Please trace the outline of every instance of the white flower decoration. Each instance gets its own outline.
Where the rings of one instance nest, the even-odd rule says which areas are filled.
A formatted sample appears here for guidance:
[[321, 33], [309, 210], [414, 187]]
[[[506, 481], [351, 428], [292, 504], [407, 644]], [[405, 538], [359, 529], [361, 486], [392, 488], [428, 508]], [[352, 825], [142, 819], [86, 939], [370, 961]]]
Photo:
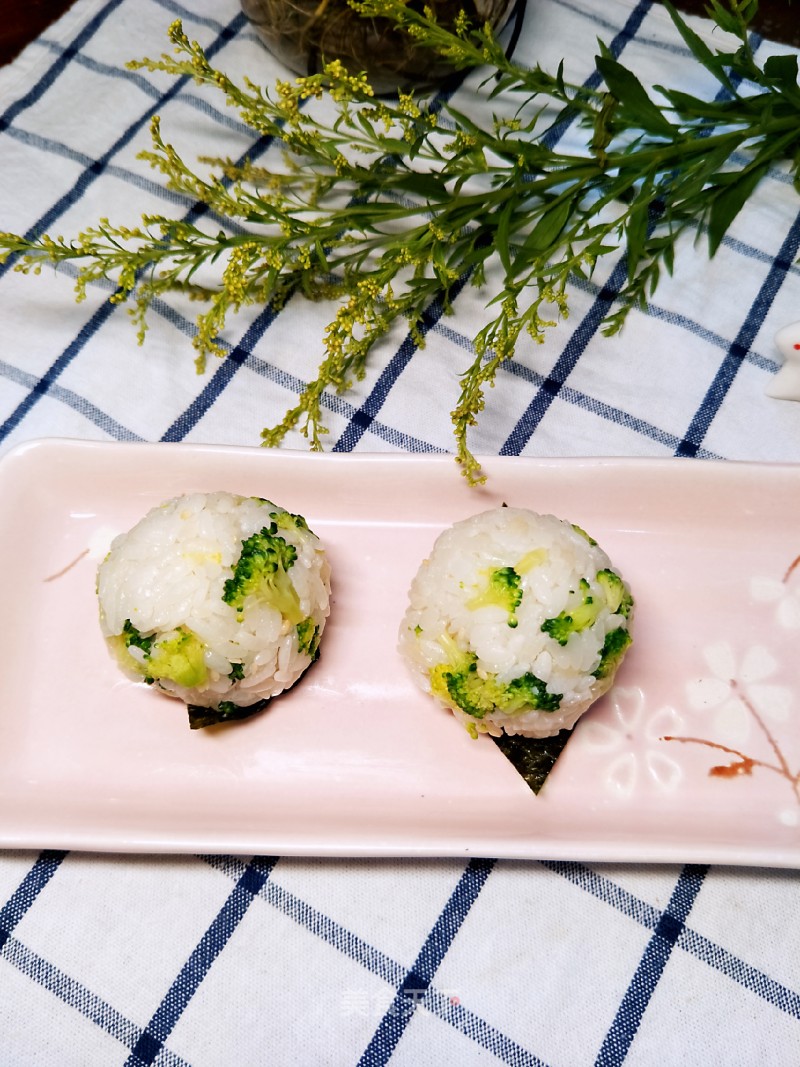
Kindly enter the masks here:
[[672, 758], [664, 753], [660, 740], [665, 735], [680, 733], [684, 722], [674, 708], [665, 705], [646, 717], [644, 693], [640, 688], [615, 687], [609, 695], [611, 721], [585, 720], [581, 725], [580, 736], [583, 743], [592, 749], [595, 756], [607, 755], [611, 757], [605, 769], [604, 784], [608, 790], [621, 798], [630, 798], [643, 779], [662, 791], [670, 792], [676, 789], [683, 775], [682, 767]]
[[788, 569], [782, 580], [774, 577], [753, 577], [750, 582], [750, 593], [754, 600], [763, 603], [774, 603], [776, 607], [776, 620], [779, 625], [787, 629], [800, 629], [800, 572], [800, 556]]
[[739, 664], [730, 643], [720, 642], [705, 648], [703, 654], [712, 676], [698, 678], [686, 684], [688, 705], [699, 712], [714, 711], [714, 734], [724, 743], [736, 748], [748, 740], [754, 724], [753, 719], [741, 697], [734, 689], [733, 682], [746, 693], [747, 698], [760, 716], [778, 722], [787, 721], [792, 705], [792, 693], [789, 687], [771, 684], [767, 681], [779, 665], [771, 652], [763, 646], [753, 646], [747, 650]]

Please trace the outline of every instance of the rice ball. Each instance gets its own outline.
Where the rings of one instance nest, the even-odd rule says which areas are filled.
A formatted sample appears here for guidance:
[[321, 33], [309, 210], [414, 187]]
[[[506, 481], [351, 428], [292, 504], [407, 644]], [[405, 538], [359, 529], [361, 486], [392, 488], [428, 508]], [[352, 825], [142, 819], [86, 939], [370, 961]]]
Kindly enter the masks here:
[[322, 544], [303, 519], [265, 499], [215, 492], [185, 494], [154, 508], [130, 530], [115, 538], [97, 573], [100, 627], [111, 652], [125, 674], [187, 703], [192, 727], [245, 717], [294, 684], [317, 657], [330, 603], [330, 568]]
[[572, 728], [580, 716], [609, 688], [630, 642], [633, 601], [629, 588], [598, 544], [580, 528], [556, 517], [503, 506], [458, 522], [439, 536], [411, 584], [408, 607], [400, 627], [399, 650], [417, 684], [455, 714], [475, 738], [481, 733], [547, 737]]

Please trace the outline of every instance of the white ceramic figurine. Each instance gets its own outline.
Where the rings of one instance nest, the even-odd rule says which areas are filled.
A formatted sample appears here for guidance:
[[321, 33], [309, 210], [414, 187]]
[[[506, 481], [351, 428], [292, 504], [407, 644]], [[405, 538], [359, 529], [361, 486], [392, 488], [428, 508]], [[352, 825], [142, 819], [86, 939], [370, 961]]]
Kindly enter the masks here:
[[795, 322], [779, 330], [775, 337], [775, 343], [783, 358], [784, 362], [766, 390], [767, 395], [774, 398], [800, 401], [800, 322]]

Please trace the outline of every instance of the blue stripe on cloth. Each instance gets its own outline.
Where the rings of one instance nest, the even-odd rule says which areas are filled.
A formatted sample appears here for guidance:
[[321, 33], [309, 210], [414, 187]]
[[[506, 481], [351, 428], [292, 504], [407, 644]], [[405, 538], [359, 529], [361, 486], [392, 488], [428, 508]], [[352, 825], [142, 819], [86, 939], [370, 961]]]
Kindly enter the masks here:
[[[105, 412], [99, 409], [82, 395], [51, 382], [46, 392], [49, 396], [71, 408], [113, 438], [122, 441], [144, 441], [142, 437], [120, 423]], [[0, 360], [0, 376], [33, 391], [40, 381], [35, 376]]]
[[[48, 392], [54, 382], [69, 365], [117, 307], [106, 300], [93, 314], [76, 337], [46, 372], [0, 427], [0, 443], [12, 432], [42, 396]], [[73, 187], [72, 193], [64, 197], [44, 215], [27, 235], [29, 239], [37, 235], [40, 226], [44, 229], [69, 206], [69, 196], [82, 196], [86, 186], [103, 171], [113, 155], [123, 147], [166, 100], [170, 99], [190, 80], [184, 76], [176, 81], [157, 103], [139, 118], [101, 159], [87, 168]], [[237, 15], [221, 32], [219, 37], [207, 48], [206, 53], [210, 58], [234, 35], [243, 22], [243, 15]], [[193, 221], [205, 214], [211, 214], [206, 204], [195, 203], [185, 217], [185, 221]], [[261, 136], [246, 154], [247, 158], [254, 158], [255, 153], [271, 142], [270, 138]], [[11, 265], [15, 257], [11, 256], [0, 267], [0, 278]]]
[[244, 365], [254, 347], [274, 321], [278, 313], [272, 305], [267, 305], [257, 316], [247, 329], [240, 342], [229, 350], [208, 382], [189, 407], [183, 411], [159, 439], [163, 442], [180, 442], [210, 409], [233, 378], [240, 367]]
[[[275, 315], [268, 308], [259, 316], [263, 321], [258, 331], [251, 334], [252, 325], [237, 346], [232, 346], [223, 340], [217, 341], [227, 354], [201, 393], [161, 436], [162, 441], [176, 442], [184, 439], [211, 408], [214, 402], [242, 367], [297, 396], [305, 387], [307, 383], [286, 371], [275, 366], [246, 348], [265, 332]], [[375, 436], [401, 450], [419, 454], [426, 453], [444, 454], [447, 450], [375, 419], [369, 426]], [[353, 418], [357, 409], [339, 394], [326, 392], [321, 395], [321, 405], [330, 411], [347, 419]], [[179, 315], [168, 305], [153, 302], [150, 309], [168, 320], [187, 336], [192, 336], [195, 325]], [[235, 360], [231, 368], [226, 365], [232, 354]]]
[[277, 857], [254, 857], [244, 870], [225, 903], [181, 970], [155, 1013], [139, 1037], [124, 1067], [150, 1067], [160, 1054], [166, 1040], [216, 958], [223, 949], [268, 878], [277, 861]]
[[[140, 131], [149, 120], [191, 80], [188, 76], [182, 76], [149, 108], [133, 123], [127, 128], [106, 152], [83, 171], [70, 190], [66, 193], [27, 230], [26, 239], [32, 240], [44, 232], [71, 206], [83, 196], [88, 188], [105, 170], [108, 164]], [[243, 14], [238, 14], [220, 32], [218, 36], [205, 51], [210, 59], [230, 40], [234, 37], [245, 21]], [[12, 253], [0, 267], [0, 278], [9, 270], [19, 257]]]
[[222, 27], [222, 23], [208, 16], [200, 16], [189, 8], [172, 0], [153, 0], [157, 5], [175, 17], [187, 22], [193, 22], [196, 24], [212, 30], [213, 32], [218, 33]]
[[616, 1067], [624, 1061], [655, 989], [660, 980], [667, 962], [684, 928], [685, 921], [701, 888], [708, 870], [707, 866], [687, 865], [682, 871], [666, 909], [661, 915], [655, 930], [624, 996], [612, 1026], [605, 1037], [596, 1060], [596, 1067]]
[[528, 443], [602, 323], [627, 277], [627, 262], [624, 256], [614, 268], [608, 280], [600, 290], [593, 304], [569, 339], [550, 373], [543, 379], [542, 384], [499, 451], [500, 455], [519, 455]]
[[710, 426], [720, 409], [742, 364], [749, 354], [750, 348], [764, 321], [800, 249], [800, 213], [795, 220], [768, 272], [744, 321], [719, 368], [676, 451], [677, 456], [696, 456]]
[[[56, 140], [15, 127], [12, 127], [5, 132], [6, 137], [11, 138], [48, 155], [61, 157], [86, 168], [91, 167], [94, 162], [91, 157]], [[142, 190], [171, 203], [186, 205], [192, 201], [184, 194], [176, 192], [142, 175], [115, 165], [107, 165], [105, 174], [122, 180]]]
[[[188, 195], [171, 189], [166, 185], [152, 180], [145, 175], [114, 164], [109, 164], [105, 167], [104, 175], [118, 179], [171, 204], [187, 207], [195, 202]], [[50, 155], [56, 155], [69, 160], [83, 167], [90, 168], [95, 165], [92, 158], [56, 140], [15, 127], [10, 127], [4, 135]], [[205, 214], [227, 230], [231, 234], [240, 234], [245, 232], [244, 228], [232, 218], [224, 218], [211, 210], [206, 210]], [[60, 264], [58, 269], [64, 269], [64, 264]]]
[[[599, 28], [608, 31], [614, 31], [617, 27], [613, 22], [603, 17], [602, 10], [593, 5], [585, 6], [567, 2], [567, 0], [558, 0], [558, 6], [577, 15], [582, 19], [589, 21]], [[615, 39], [623, 35], [631, 37], [639, 30], [647, 9], [633, 22], [629, 20]], [[651, 45], [655, 43], [646, 39], [644, 43]], [[652, 1], [647, 4], [648, 11], [652, 6]], [[688, 54], [688, 48], [684, 48], [683, 53]]]
[[120, 6], [123, 0], [111, 0], [88, 22], [39, 80], [28, 92], [13, 103], [0, 117], [0, 134], [23, 112], [33, 106], [54, 83], [75, 55], [90, 40], [116, 8]]
[[[597, 291], [594, 304], [568, 342], [551, 373], [546, 377], [537, 393], [501, 448], [500, 455], [519, 455], [528, 443], [588, 345], [601, 325], [627, 277], [627, 257], [623, 254], [605, 285]], [[717, 93], [717, 99], [724, 98], [728, 93], [724, 88]], [[737, 87], [741, 79], [734, 76], [733, 83]], [[593, 87], [599, 84], [599, 75]], [[631, 18], [639, 11], [638, 6]], [[699, 448], [695, 455], [699, 459]]]
[[[117, 440], [145, 440], [73, 391], [50, 382], [46, 391], [49, 397], [67, 405]], [[377, 420], [371, 424], [371, 431], [376, 437], [398, 449], [417, 454], [445, 454], [447, 450]], [[242, 361], [242, 367], [295, 395], [299, 394], [307, 383], [250, 352]], [[161, 317], [187, 338], [194, 336], [196, 325], [170, 305], [156, 298], [150, 305], [150, 312]], [[171, 440], [179, 440], [194, 427], [208, 408], [207, 404], [193, 404], [173, 425]], [[325, 393], [321, 399], [322, 406], [348, 420], [355, 411], [354, 405], [339, 395]], [[39, 379], [25, 371], [0, 361], [0, 374], [28, 389], [34, 389]], [[101, 278], [93, 281], [92, 285], [113, 293], [115, 286], [107, 279]], [[77, 268], [72, 264], [64, 264], [58, 269], [73, 277], [77, 277]], [[227, 354], [231, 352], [233, 347], [220, 338], [218, 342]], [[212, 387], [217, 395], [223, 390], [222, 382]], [[229, 373], [221, 366], [219, 372], [223, 376]]]
[[679, 947], [697, 959], [702, 961], [741, 986], [759, 997], [774, 1007], [800, 1021], [800, 992], [795, 991], [776, 981], [761, 971], [690, 929], [684, 928], [679, 941]]
[[[354, 411], [341, 435], [332, 449], [333, 452], [348, 452], [353, 450], [364, 434], [371, 426], [392, 388], [419, 348], [418, 337], [424, 337], [438, 323], [445, 311], [445, 303], [437, 297], [425, 310], [414, 332], [409, 332], [396, 352], [382, 372], [369, 394], [359, 408]], [[453, 285], [449, 293], [449, 299], [453, 301], [467, 283], [469, 276], [464, 276]]]
[[[599, 400], [565, 384], [559, 391], [560, 400], [614, 424], [621, 425], [673, 451], [678, 446], [680, 438], [650, 422], [625, 410]], [[540, 389], [545, 381], [545, 376], [522, 363], [512, 360], [500, 365], [499, 374], [511, 374]], [[438, 324], [435, 332], [461, 348], [474, 353], [474, 346], [468, 337], [443, 324]], [[660, 309], [648, 304], [647, 313], [658, 319], [660, 317], [668, 321], [678, 321], [666, 312], [659, 314]], [[722, 459], [721, 455], [704, 448], [697, 453], [699, 457], [709, 459]], [[767, 365], [771, 370], [776, 365], [752, 354], [752, 362], [757, 366]], [[728, 343], [707, 331], [708, 337], [716, 339], [720, 347]], [[589, 292], [599, 292], [599, 287], [583, 282]]]
[[[104, 77], [117, 80], [124, 80], [134, 85], [144, 94], [157, 99], [161, 99], [161, 90], [157, 88], [140, 72], [132, 71], [102, 62], [82, 53], [78, 53], [71, 58], [75, 64]], [[250, 129], [245, 124], [212, 106], [204, 99], [192, 93], [186, 93], [182, 98], [182, 102], [208, 117], [212, 118], [216, 123], [239, 133], [250, 134]], [[59, 43], [49, 41], [45, 38], [40, 38], [37, 43], [59, 56], [63, 51], [63, 46]]]
[[[726, 337], [708, 328], [694, 319], [672, 310], [666, 309], [650, 300], [642, 313], [660, 322], [664, 322], [677, 327], [693, 335], [712, 347], [724, 352], [728, 349], [730, 342]], [[751, 350], [744, 357], [747, 362], [760, 369], [774, 372], [778, 366], [778, 361]], [[572, 280], [575, 287], [596, 295], [600, 287], [585, 279], [577, 279]], [[772, 257], [763, 257], [766, 262], [772, 263]]]
[[16, 428], [33, 407], [43, 396], [47, 395], [55, 382], [91, 338], [114, 311], [116, 306], [107, 301], [95, 311], [76, 337], [48, 369], [35, 383], [27, 394], [0, 426], [0, 442], [4, 441]]
[[[622, 28], [615, 36], [608, 47], [611, 53], [615, 58], [619, 58], [625, 46], [633, 39], [653, 5], [653, 0], [640, 0], [630, 14]], [[560, 140], [575, 119], [566, 119], [552, 127], [542, 140], [547, 147], [552, 148]], [[596, 68], [583, 83], [584, 88], [596, 89], [602, 81], [602, 76]], [[585, 18], [587, 12], [580, 12]]]
[[[270, 879], [261, 892], [262, 898], [284, 915], [396, 989], [401, 987], [407, 968], [277, 883], [275, 879]], [[440, 990], [430, 983], [423, 1001], [426, 1010], [493, 1054], [502, 1062], [518, 1067], [543, 1067], [542, 1062], [510, 1038], [454, 1000], [451, 993]], [[234, 856], [204, 856], [205, 860], [210, 866], [232, 878], [237, 878], [243, 863]]]
[[[379, 377], [373, 389], [347, 425], [332, 451], [337, 452], [351, 451], [358, 443], [385, 402], [390, 392], [418, 349], [414, 334], [410, 332]], [[652, 6], [653, 0], [640, 0], [609, 47], [613, 55], [618, 56], [636, 32]], [[441, 300], [435, 299], [424, 313], [418, 330], [423, 337], [440, 319], [445, 308]], [[551, 146], [563, 136], [571, 122], [565, 121], [552, 129], [546, 139]], [[453, 287], [449, 294], [450, 301], [454, 302], [467, 283], [470, 275], [464, 275]], [[596, 72], [584, 84], [589, 85], [594, 83]]]
[[63, 851], [48, 850], [41, 853], [31, 869], [0, 911], [0, 951], [2, 951], [12, 932], [52, 877], [67, 853]]
[[[627, 429], [661, 445], [666, 449], [674, 450], [680, 441], [677, 436], [644, 419], [625, 410], [596, 399], [574, 388], [565, 385], [557, 392], [560, 400], [613, 424], [623, 426]], [[510, 362], [501, 369], [508, 373], [534, 384], [541, 388], [545, 381], [545, 377], [520, 363]], [[721, 459], [721, 456], [706, 449], [701, 449], [698, 454], [698, 458], [711, 459]]]
[[[129, 1050], [133, 1048], [141, 1035], [141, 1026], [123, 1015], [119, 1011], [88, 988], [29, 948], [14, 936], [7, 941], [2, 957], [3, 961], [15, 967], [17, 971], [85, 1018]], [[158, 1061], [159, 1067], [189, 1067], [186, 1061], [166, 1048], [162, 1048]], [[4, 1067], [12, 1067], [9, 1061], [2, 1060]]]
[[493, 868], [495, 861], [473, 859], [469, 863], [421, 949], [413, 965], [401, 982], [395, 997], [359, 1061], [359, 1067], [381, 1067], [389, 1061], [420, 1000], [425, 996], [435, 973], [452, 943]]
[[[800, 1018], [800, 994], [780, 984], [720, 946], [685, 926], [677, 943], [682, 950], [710, 966], [777, 1008], [796, 1018]], [[652, 905], [635, 896], [610, 879], [579, 863], [558, 861], [541, 861], [541, 865], [567, 879], [573, 884], [613, 907], [646, 928], [655, 932], [662, 913]]]
[[[362, 966], [372, 974], [395, 986], [399, 985], [406, 971], [405, 967], [293, 893], [281, 886], [275, 878], [270, 878], [260, 892], [261, 898], [282, 914]], [[235, 881], [240, 877], [244, 864], [240, 858], [228, 855], [205, 855], [201, 858], [213, 869], [220, 872]]]
[[492, 1054], [499, 1061], [513, 1067], [546, 1067], [545, 1062], [512, 1039], [463, 1007], [457, 997], [449, 993], [444, 993], [431, 986], [422, 1001], [426, 1010]]

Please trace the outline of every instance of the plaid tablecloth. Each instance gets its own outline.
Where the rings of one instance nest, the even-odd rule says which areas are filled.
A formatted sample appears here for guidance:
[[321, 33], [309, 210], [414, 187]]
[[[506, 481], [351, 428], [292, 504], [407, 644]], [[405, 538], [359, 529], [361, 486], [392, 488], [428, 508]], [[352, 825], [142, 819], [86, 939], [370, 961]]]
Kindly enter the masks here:
[[[0, 1066], [34, 1065], [425, 1064], [603, 1065], [800, 1063], [800, 934], [797, 872], [741, 867], [613, 865], [542, 861], [121, 855], [7, 850], [0, 855]], [[598, 330], [624, 269], [620, 260], [571, 292], [571, 318], [502, 373], [472, 444], [476, 453], [542, 456], [645, 456], [800, 461], [800, 405], [765, 395], [779, 364], [774, 333], [800, 317], [800, 202], [785, 173], [768, 175], [711, 262], [687, 247], [645, 312], [634, 312], [622, 335], [604, 340]], [[255, 140], [216, 99], [190, 82], [125, 69], [126, 60], [164, 51], [166, 26], [177, 16], [222, 67], [265, 83], [284, 73], [262, 47], [232, 0], [78, 0], [73, 9], [0, 74], [0, 230], [71, 235], [103, 216], [131, 224], [145, 211], [189, 213], [193, 205], [167, 191], [138, 156], [154, 113], [184, 154], [243, 155]], [[70, 270], [24, 278], [8, 263], [0, 269], [0, 449], [45, 436], [100, 440], [256, 445], [262, 427], [276, 420], [321, 359], [325, 309], [293, 299], [280, 315], [255, 310], [243, 315], [225, 334], [232, 356], [199, 378], [192, 367], [191, 308], [163, 303], [154, 307], [146, 347], [139, 349], [126, 315], [99, 285], [75, 305]], [[481, 312], [480, 297], [465, 288], [451, 318], [432, 310], [424, 354], [398, 335], [351, 394], [327, 401], [334, 450], [442, 452], [452, 448], [448, 412]], [[710, 77], [693, 61], [662, 8], [646, 0], [532, 0], [516, 56], [554, 70], [562, 56], [571, 81], [589, 79], [598, 35], [645, 81], [710, 92]], [[786, 49], [755, 38], [757, 57]], [[470, 79], [457, 92], [469, 107]]]

